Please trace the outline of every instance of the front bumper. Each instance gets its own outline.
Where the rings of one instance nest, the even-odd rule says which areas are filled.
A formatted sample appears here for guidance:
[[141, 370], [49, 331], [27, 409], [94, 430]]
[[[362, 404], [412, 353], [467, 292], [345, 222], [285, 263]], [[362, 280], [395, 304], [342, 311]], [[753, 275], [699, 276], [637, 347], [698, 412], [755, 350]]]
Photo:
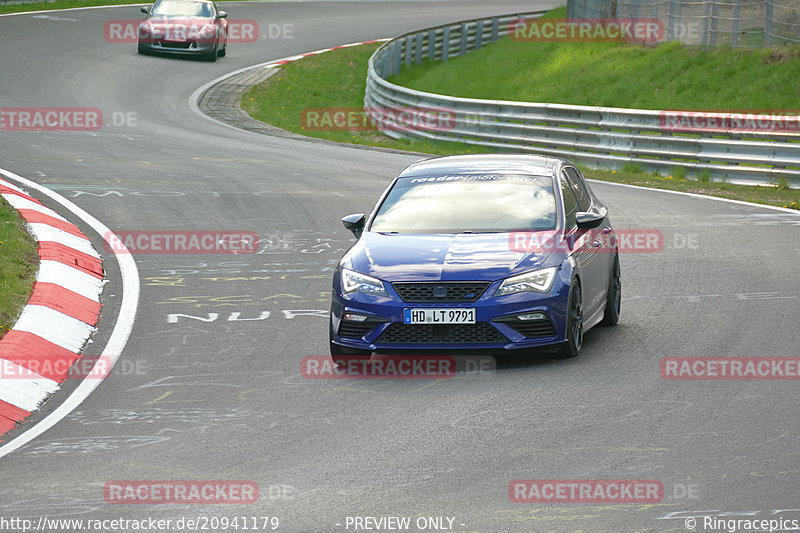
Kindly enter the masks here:
[[185, 42], [174, 42], [158, 39], [148, 39], [144, 41], [140, 40], [138, 46], [140, 50], [155, 53], [165, 53], [185, 55], [208, 55], [218, 50], [218, 43], [215, 41], [202, 39], [198, 40], [189, 39]]
[[[383, 297], [358, 293], [343, 294], [334, 289], [331, 310], [330, 325], [332, 342], [343, 347], [373, 351], [422, 350], [464, 350], [468, 349], [497, 350], [513, 350], [552, 345], [566, 341], [566, 309], [569, 286], [557, 277], [549, 293], [528, 292], [498, 297], [493, 296], [502, 281], [493, 282], [479, 299], [473, 302], [445, 303], [415, 303], [403, 301], [391, 285], [384, 282], [389, 297]], [[476, 325], [439, 325], [429, 324], [409, 325], [404, 323], [404, 311], [408, 308], [476, 308]], [[538, 312], [544, 314], [542, 319], [522, 321], [518, 316]], [[343, 319], [349, 313], [369, 317], [361, 322]]]

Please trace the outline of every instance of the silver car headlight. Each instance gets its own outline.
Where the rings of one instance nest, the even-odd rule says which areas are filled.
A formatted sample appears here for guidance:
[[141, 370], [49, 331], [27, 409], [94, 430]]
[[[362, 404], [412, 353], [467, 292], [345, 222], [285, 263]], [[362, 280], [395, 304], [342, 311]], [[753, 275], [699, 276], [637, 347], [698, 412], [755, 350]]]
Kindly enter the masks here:
[[381, 281], [373, 277], [343, 268], [341, 272], [342, 286], [345, 293], [359, 292], [381, 296], [388, 296], [388, 295]]
[[154, 32], [152, 24], [148, 21], [146, 22], [141, 22], [139, 25], [139, 36], [142, 38], [147, 38], [151, 36]]
[[216, 26], [212, 23], [208, 23], [201, 28], [199, 32], [199, 37], [205, 41], [203, 42], [213, 42], [213, 40], [216, 35], [217, 30]]
[[494, 295], [500, 296], [522, 292], [539, 292], [544, 293], [549, 291], [553, 283], [558, 267], [551, 267], [522, 274], [505, 279]]

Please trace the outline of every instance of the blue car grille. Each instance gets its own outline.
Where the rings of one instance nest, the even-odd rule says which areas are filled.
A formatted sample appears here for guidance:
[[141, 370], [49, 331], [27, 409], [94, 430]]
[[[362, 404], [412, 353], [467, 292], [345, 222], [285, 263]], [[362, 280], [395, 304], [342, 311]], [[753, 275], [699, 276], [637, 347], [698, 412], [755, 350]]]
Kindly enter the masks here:
[[404, 301], [414, 303], [426, 303], [447, 302], [451, 303], [462, 302], [473, 302], [479, 299], [492, 282], [400, 282], [391, 284]]
[[410, 325], [395, 323], [390, 326], [374, 341], [379, 344], [427, 344], [431, 345], [446, 344], [490, 344], [507, 343], [508, 339], [494, 327], [485, 321], [474, 324], [440, 325], [426, 324]]

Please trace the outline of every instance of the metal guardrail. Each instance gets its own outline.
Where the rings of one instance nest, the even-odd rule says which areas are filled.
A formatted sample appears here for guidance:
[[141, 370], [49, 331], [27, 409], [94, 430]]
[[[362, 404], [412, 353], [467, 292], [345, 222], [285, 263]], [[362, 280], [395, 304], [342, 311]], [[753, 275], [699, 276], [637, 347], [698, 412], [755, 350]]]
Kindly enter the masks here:
[[[772, 114], [748, 119], [761, 121], [752, 128], [729, 127], [737, 120], [749, 118], [728, 114], [660, 111], [462, 98], [417, 91], [388, 82], [386, 78], [400, 71], [403, 65], [420, 64], [423, 58], [443, 61], [479, 48], [509, 33], [509, 24], [519, 19], [541, 16], [541, 11], [460, 22], [409, 33], [386, 42], [369, 59], [365, 100], [365, 108], [383, 132], [391, 137], [453, 141], [513, 151], [559, 156], [602, 168], [620, 168], [627, 164], [635, 164], [648, 171], [667, 172], [682, 166], [689, 175], [705, 172], [712, 178], [733, 179], [743, 183], [763, 184], [785, 179], [791, 185], [800, 185], [800, 117], [793, 115], [788, 118]], [[673, 127], [686, 121], [710, 121], [711, 129]], [[417, 120], [398, 122], [398, 117], [438, 115], [443, 120]]]

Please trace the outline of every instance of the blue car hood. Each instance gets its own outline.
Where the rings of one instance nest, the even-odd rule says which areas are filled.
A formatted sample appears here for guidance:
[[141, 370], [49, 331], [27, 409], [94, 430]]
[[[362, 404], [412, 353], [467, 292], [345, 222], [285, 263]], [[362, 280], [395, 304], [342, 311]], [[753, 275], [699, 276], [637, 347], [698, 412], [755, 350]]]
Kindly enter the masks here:
[[493, 281], [539, 268], [552, 253], [530, 253], [514, 251], [510, 245], [508, 233], [450, 234], [385, 234], [366, 232], [342, 259], [342, 265], [353, 270], [390, 282], [403, 281]]

